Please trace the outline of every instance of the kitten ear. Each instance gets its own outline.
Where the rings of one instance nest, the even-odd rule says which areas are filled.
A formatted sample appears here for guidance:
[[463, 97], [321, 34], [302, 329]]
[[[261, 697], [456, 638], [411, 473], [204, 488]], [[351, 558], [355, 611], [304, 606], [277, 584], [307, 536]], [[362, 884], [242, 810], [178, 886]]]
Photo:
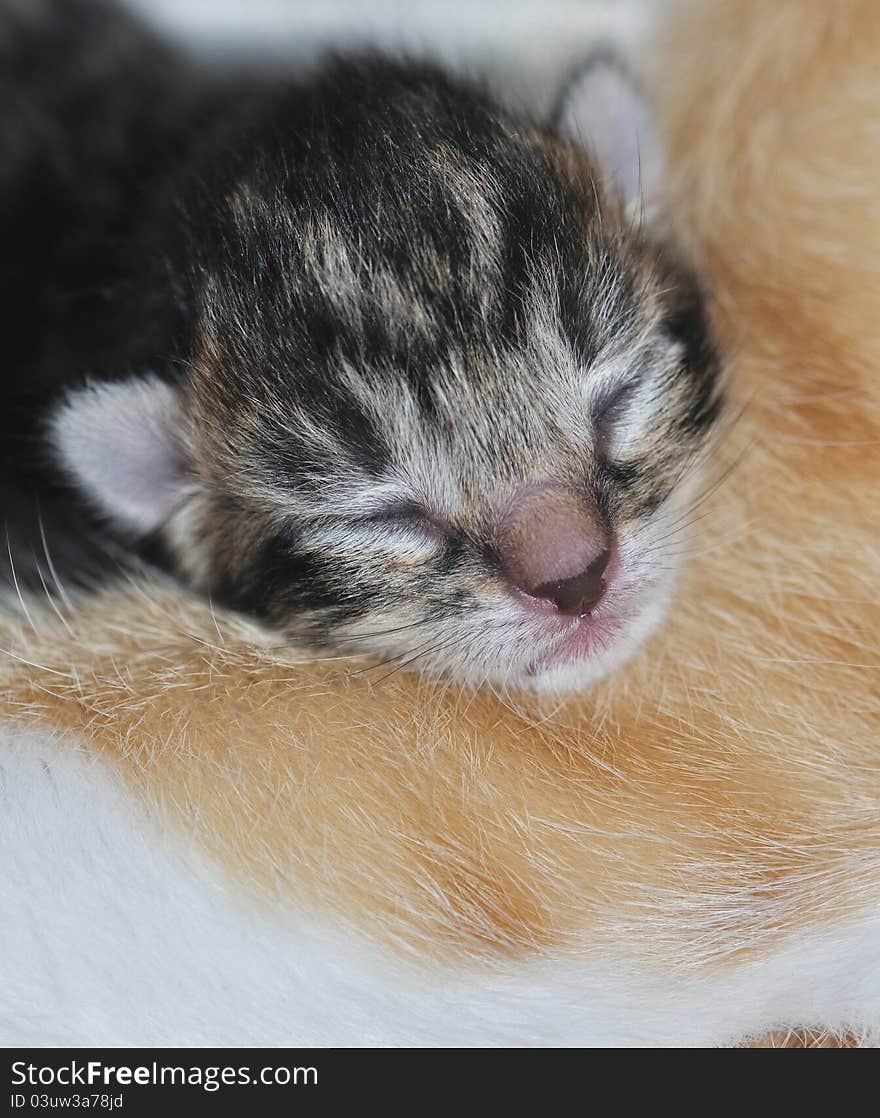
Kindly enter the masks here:
[[154, 376], [147, 376], [116, 383], [92, 384], [71, 393], [50, 420], [50, 439], [63, 472], [102, 510], [122, 526], [140, 534], [152, 533], [167, 520], [187, 490], [187, 473], [180, 435], [180, 401], [178, 391]]
[[660, 139], [655, 120], [638, 83], [621, 59], [611, 52], [603, 51], [592, 56], [570, 81], [559, 102], [555, 123], [561, 133], [582, 144], [591, 153], [605, 179], [616, 191], [628, 208], [652, 204], [659, 190], [663, 160]]

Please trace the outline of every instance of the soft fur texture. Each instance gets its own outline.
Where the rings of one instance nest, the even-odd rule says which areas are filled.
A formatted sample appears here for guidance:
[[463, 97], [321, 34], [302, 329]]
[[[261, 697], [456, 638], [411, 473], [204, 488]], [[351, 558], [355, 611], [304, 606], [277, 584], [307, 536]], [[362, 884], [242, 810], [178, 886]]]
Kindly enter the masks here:
[[[210, 77], [98, 0], [47, 0], [25, 19], [0, 2], [0, 76], [17, 129], [1, 147], [0, 213], [10, 230], [8, 424], [1, 430], [0, 491], [18, 485], [13, 511], [4, 508], [14, 559], [36, 580], [41, 529], [70, 549], [70, 537], [121, 543], [132, 533], [206, 596], [258, 617], [301, 646], [372, 653], [462, 682], [545, 689], [583, 686], [615, 666], [653, 630], [670, 598], [683, 528], [720, 408], [719, 366], [709, 339], [700, 288], [640, 210], [638, 143], [652, 120], [624, 68], [604, 64], [573, 87], [566, 118], [573, 137], [502, 107], [482, 88], [421, 62], [371, 54], [322, 60], [303, 78]], [[557, 532], [539, 510], [527, 516], [526, 565], [510, 546], [509, 520], [522, 519], [537, 491], [567, 498], [570, 525], [590, 520], [595, 533]], [[30, 516], [15, 516], [23, 489], [31, 498]], [[88, 513], [105, 514], [103, 531]]]
[[[880, 796], [876, 515], [880, 337], [875, 310], [880, 242], [877, 190], [880, 154], [874, 120], [880, 28], [872, 2], [792, 3], [695, 4], [656, 52], [663, 116], [673, 142], [674, 210], [717, 285], [719, 330], [736, 354], [735, 378], [745, 411], [730, 436], [736, 468], [703, 505], [704, 518], [674, 621], [629, 670], [562, 711], [514, 711], [487, 695], [459, 694], [348, 662], [302, 662], [254, 642], [248, 628], [169, 587], [144, 581], [77, 603], [61, 618], [29, 602], [31, 617], [6, 626], [2, 680], [8, 714], [31, 726], [59, 728], [106, 769], [80, 831], [66, 821], [65, 860], [89, 865], [87, 836], [106, 823], [116, 837], [115, 780], [124, 781], [136, 836], [159, 824], [164, 837], [147, 841], [147, 858], [172, 858], [145, 889], [173, 906], [184, 855], [166, 855], [175, 834], [200, 857], [202, 888], [228, 878], [244, 887], [246, 921], [270, 898], [282, 923], [289, 904], [309, 926], [331, 925], [343, 938], [336, 975], [356, 977], [361, 994], [347, 999], [327, 978], [290, 1012], [290, 1039], [352, 1038], [385, 1043], [729, 1043], [798, 1025], [865, 1044], [880, 1031]], [[74, 942], [89, 978], [117, 974], [117, 951], [92, 950], [76, 920]], [[255, 1014], [235, 1030], [235, 1043], [271, 1035], [277, 996], [268, 991]], [[204, 1020], [217, 1019], [223, 954], [203, 957]], [[29, 992], [40, 989], [38, 1031], [68, 1004], [22, 964]], [[12, 858], [25, 881], [41, 838], [18, 824]], [[448, 1016], [429, 998], [403, 996], [411, 981], [434, 982], [454, 1003]], [[309, 934], [287, 919], [281, 951], [311, 959]], [[156, 932], [156, 973], [188, 968], [185, 953], [158, 955], [175, 920]], [[20, 886], [33, 925], [52, 921], [51, 900]], [[40, 754], [64, 766], [82, 765], [42, 732]], [[110, 887], [86, 889], [82, 892], [112, 926]], [[111, 986], [103, 1019], [111, 1032], [126, 1012]], [[113, 894], [130, 913], [138, 911], [119, 866]], [[476, 1029], [463, 1014], [458, 982], [479, 1002]], [[353, 1013], [366, 1005], [376, 1032], [349, 1028]], [[27, 788], [21, 754], [10, 765], [12, 789]], [[73, 1001], [88, 1005], [91, 980], [79, 979]], [[87, 1020], [65, 1036], [106, 1036]], [[330, 993], [323, 1026], [312, 1026], [312, 1010]], [[12, 926], [18, 960], [29, 924]], [[374, 986], [359, 976], [388, 965]], [[98, 860], [112, 867], [119, 852], [110, 847]], [[258, 966], [258, 947], [239, 965]], [[66, 818], [64, 791], [53, 809]]]
[[[269, 905], [239, 894], [190, 843], [180, 843], [160, 815], [149, 820], [100, 761], [44, 734], [1, 740], [5, 794], [0, 852], [3, 857], [0, 1043], [20, 1045], [108, 1046], [391, 1045], [544, 1045], [721, 1044], [764, 1029], [768, 1020], [851, 1021], [877, 1000], [877, 922], [817, 933], [739, 966], [713, 971], [668, 971], [645, 963], [624, 942], [610, 949], [515, 959], [456, 959], [445, 967], [395, 957], [339, 921], [310, 918], [300, 898], [275, 896]], [[866, 1038], [824, 1030], [780, 1031], [761, 1044], [824, 1046]]]

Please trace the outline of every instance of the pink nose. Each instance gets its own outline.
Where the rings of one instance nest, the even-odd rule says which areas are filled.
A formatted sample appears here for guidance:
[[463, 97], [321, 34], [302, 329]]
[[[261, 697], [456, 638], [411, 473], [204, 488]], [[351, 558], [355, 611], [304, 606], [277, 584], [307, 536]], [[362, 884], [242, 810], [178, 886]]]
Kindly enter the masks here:
[[585, 497], [565, 487], [548, 483], [524, 490], [515, 496], [499, 527], [497, 543], [505, 575], [513, 585], [533, 597], [553, 602], [562, 614], [574, 616], [589, 613], [599, 602], [605, 590], [604, 576], [610, 557], [610, 534], [599, 512]]

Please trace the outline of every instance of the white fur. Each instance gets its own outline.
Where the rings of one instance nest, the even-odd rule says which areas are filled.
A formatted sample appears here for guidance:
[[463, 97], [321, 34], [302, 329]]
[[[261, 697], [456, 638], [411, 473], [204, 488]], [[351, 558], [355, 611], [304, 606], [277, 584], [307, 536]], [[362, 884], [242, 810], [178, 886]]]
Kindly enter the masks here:
[[321, 923], [293, 905], [275, 908], [241, 894], [182, 837], [174, 838], [142, 814], [104, 765], [74, 746], [0, 723], [0, 770], [3, 803], [0, 815], [0, 1043], [41, 1046], [291, 1046], [721, 1045], [795, 1022], [818, 1027], [880, 1030], [880, 898], [868, 898], [861, 918], [812, 931], [723, 969], [698, 969], [688, 947], [651, 965], [623, 946], [613, 953], [564, 957], [561, 953], [533, 962], [420, 967], [390, 957], [351, 931]]

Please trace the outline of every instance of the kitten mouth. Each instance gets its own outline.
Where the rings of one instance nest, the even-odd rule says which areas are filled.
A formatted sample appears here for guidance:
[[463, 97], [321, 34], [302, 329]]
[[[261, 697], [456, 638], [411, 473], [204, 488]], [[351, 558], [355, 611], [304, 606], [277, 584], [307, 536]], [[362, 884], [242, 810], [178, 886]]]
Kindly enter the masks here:
[[627, 658], [650, 632], [664, 611], [669, 596], [661, 578], [622, 573], [618, 562], [597, 608], [575, 618], [564, 619], [557, 615], [552, 621], [548, 618], [547, 630], [540, 640], [544, 650], [522, 669], [523, 676], [530, 684], [541, 685], [541, 677], [570, 669], [585, 673], [591, 679], [596, 679]]
[[549, 670], [597, 658], [607, 653], [626, 628], [626, 618], [618, 614], [603, 611], [584, 615], [577, 618], [558, 635], [550, 648], [525, 668], [526, 677], [534, 678]]

